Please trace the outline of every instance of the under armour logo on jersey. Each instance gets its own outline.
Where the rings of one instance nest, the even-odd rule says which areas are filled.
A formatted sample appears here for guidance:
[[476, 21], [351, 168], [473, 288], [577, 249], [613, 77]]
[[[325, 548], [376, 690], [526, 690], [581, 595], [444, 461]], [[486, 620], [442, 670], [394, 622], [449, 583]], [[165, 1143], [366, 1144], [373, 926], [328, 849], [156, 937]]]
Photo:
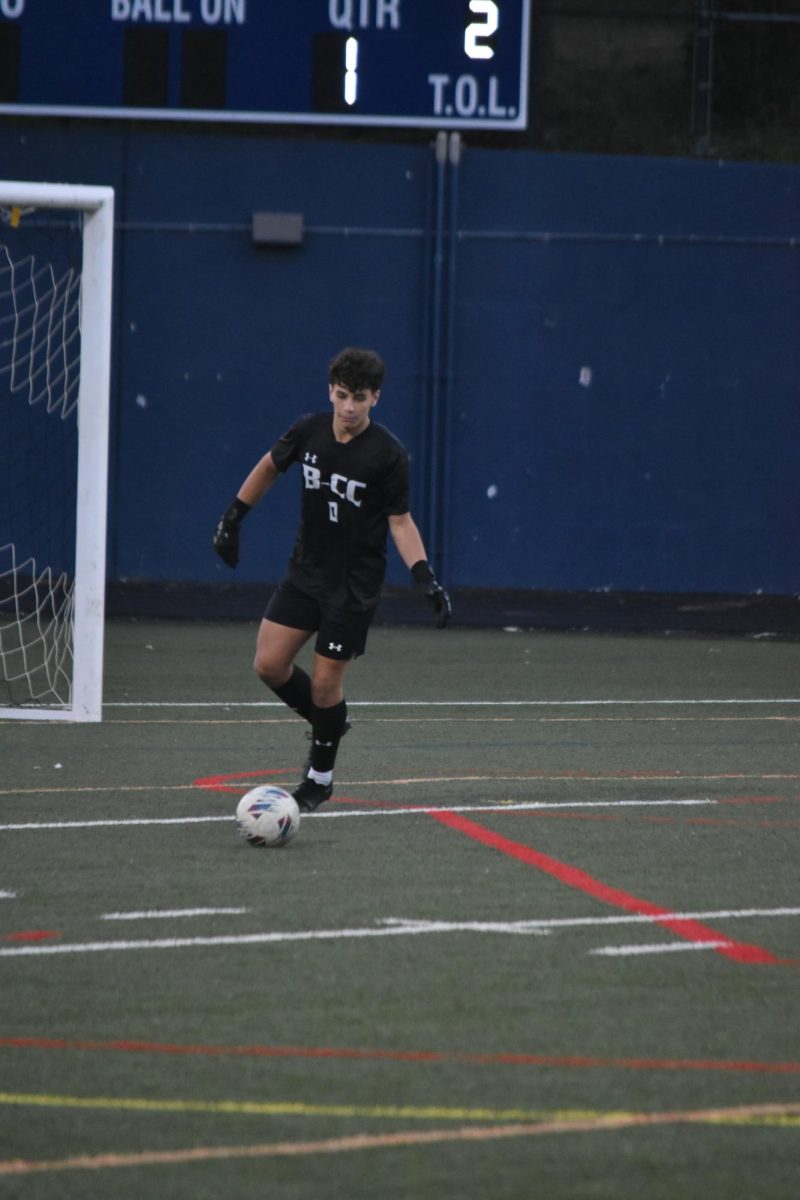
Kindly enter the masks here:
[[342, 652], [343, 648], [343, 644], [335, 644], [331, 642], [328, 647], [330, 651], [331, 650], [338, 652]]
[[309, 463], [316, 464], [318, 460], [318, 456], [310, 452], [306, 452], [303, 461]]

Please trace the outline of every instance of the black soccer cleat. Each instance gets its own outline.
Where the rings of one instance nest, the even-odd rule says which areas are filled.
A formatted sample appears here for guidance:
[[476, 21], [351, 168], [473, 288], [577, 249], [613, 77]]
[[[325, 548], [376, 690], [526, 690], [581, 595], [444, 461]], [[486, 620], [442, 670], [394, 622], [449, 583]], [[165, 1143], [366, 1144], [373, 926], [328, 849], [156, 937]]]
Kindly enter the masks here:
[[301, 812], [311, 812], [315, 810], [324, 802], [330, 799], [333, 792], [333, 784], [320, 784], [307, 777], [292, 794]]

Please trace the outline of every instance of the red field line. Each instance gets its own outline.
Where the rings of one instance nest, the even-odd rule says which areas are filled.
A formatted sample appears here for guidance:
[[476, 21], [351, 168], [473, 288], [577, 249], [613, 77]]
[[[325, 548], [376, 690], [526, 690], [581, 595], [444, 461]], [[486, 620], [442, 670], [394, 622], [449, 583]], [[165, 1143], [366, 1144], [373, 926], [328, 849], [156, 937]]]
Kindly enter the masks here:
[[[252, 786], [258, 786], [258, 781], [270, 777], [288, 773], [285, 769], [275, 768], [256, 771], [212, 775], [198, 778], [193, 781], [193, 786], [200, 789], [226, 793], [241, 794], [243, 788], [248, 782], [252, 782]], [[242, 780], [240, 784], [233, 783], [237, 780]]]
[[787, 797], [771, 795], [746, 795], [740, 796], [721, 797], [717, 800], [719, 804], [741, 805], [750, 804], [786, 803]]
[[563, 883], [605, 903], [628, 912], [652, 916], [655, 923], [694, 943], [724, 943], [709, 948], [721, 955], [741, 963], [769, 965], [786, 965], [784, 961], [762, 947], [736, 941], [695, 920], [677, 918], [667, 909], [601, 882], [581, 869], [563, 862], [522, 843], [510, 840], [459, 814], [439, 811], [431, 814], [432, 819], [506, 855], [544, 872]]
[[36, 930], [24, 930], [7, 933], [3, 935], [4, 940], [23, 943], [30, 942], [38, 942], [55, 939], [61, 937], [61, 933], [57, 931], [51, 930], [38, 929]]
[[182, 1056], [319, 1059], [498, 1066], [669, 1071], [709, 1071], [772, 1074], [800, 1074], [800, 1061], [774, 1062], [739, 1060], [638, 1057], [604, 1057], [581, 1055], [551, 1055], [520, 1053], [467, 1053], [421, 1050], [364, 1049], [349, 1047], [318, 1047], [282, 1045], [213, 1045], [158, 1042], [133, 1039], [100, 1040], [41, 1037], [0, 1037], [0, 1048], [146, 1053]]

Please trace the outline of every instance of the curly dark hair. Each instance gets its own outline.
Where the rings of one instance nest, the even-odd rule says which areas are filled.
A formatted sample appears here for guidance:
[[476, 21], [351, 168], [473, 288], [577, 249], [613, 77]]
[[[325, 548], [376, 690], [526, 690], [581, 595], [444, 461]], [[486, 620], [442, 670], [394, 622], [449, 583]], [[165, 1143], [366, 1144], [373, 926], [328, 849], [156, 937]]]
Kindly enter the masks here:
[[329, 384], [342, 384], [352, 392], [367, 390], [378, 392], [382, 385], [385, 373], [385, 363], [375, 351], [351, 347], [347, 347], [339, 352], [329, 364]]

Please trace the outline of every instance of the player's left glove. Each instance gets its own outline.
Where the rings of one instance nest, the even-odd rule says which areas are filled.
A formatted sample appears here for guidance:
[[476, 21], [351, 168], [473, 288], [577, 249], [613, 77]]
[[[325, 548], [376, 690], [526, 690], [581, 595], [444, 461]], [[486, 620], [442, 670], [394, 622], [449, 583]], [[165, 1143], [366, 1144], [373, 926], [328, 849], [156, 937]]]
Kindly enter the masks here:
[[228, 566], [235, 568], [239, 560], [239, 527], [251, 506], [242, 501], [237, 497], [219, 520], [213, 538], [212, 544], [217, 554]]
[[439, 584], [429, 563], [425, 560], [421, 560], [411, 567], [411, 573], [418, 588], [434, 609], [436, 628], [443, 629], [452, 616], [452, 606], [446, 590]]

